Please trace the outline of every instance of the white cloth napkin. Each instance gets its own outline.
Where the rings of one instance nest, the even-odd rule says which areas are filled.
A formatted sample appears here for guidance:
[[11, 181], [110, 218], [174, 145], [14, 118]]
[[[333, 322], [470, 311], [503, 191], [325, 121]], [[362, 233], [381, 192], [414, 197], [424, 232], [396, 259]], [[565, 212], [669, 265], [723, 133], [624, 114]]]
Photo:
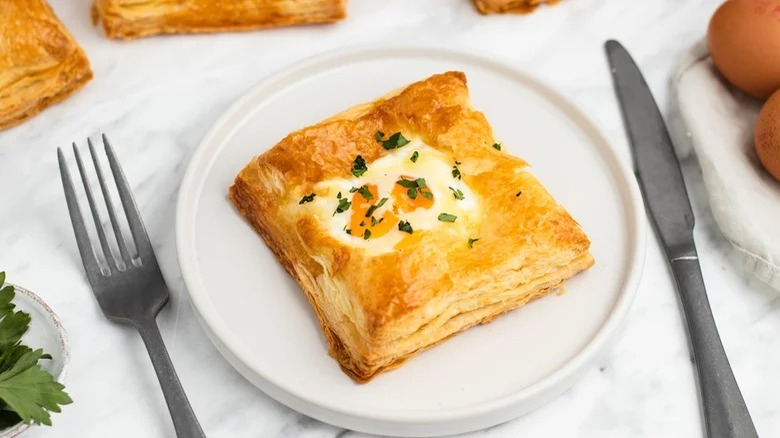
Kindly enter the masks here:
[[723, 234], [734, 247], [745, 270], [780, 291], [780, 183], [766, 173], [758, 160], [753, 147], [753, 126], [762, 103], [739, 92], [720, 77], [707, 51], [706, 44], [703, 40], [695, 45], [685, 57], [673, 79], [673, 89], [683, 125], [681, 130], [672, 130], [678, 154], [681, 158], [695, 152], [700, 164], [714, 217]]

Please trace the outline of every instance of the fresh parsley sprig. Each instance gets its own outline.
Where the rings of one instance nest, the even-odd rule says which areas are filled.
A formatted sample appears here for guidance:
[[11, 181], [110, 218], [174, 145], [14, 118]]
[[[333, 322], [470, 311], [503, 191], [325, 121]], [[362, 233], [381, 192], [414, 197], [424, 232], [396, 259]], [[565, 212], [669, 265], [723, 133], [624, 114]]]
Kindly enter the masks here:
[[4, 272], [0, 272], [0, 403], [0, 428], [9, 427], [21, 421], [39, 424], [51, 425], [50, 412], [61, 412], [60, 406], [72, 403], [62, 384], [56, 382], [51, 374], [39, 365], [41, 359], [51, 359], [50, 355], [44, 353], [41, 349], [33, 350], [21, 343], [21, 337], [29, 329], [30, 315], [21, 311], [14, 311], [15, 307], [12, 301], [15, 295], [14, 287], [10, 285], [4, 286], [6, 277]]

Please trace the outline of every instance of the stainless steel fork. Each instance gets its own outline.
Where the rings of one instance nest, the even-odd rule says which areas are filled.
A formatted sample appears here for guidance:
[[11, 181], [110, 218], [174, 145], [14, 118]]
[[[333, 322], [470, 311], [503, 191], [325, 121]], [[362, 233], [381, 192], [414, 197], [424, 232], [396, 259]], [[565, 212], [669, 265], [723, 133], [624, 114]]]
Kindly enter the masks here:
[[103, 259], [101, 263], [88, 233], [63, 151], [58, 147], [59, 166], [67, 204], [78, 247], [90, 285], [104, 314], [108, 319], [133, 326], [138, 330], [147, 348], [163, 391], [178, 437], [194, 438], [205, 437], [178, 378], [164, 344], [155, 318], [168, 301], [169, 293], [160, 270], [151, 244], [129, 186], [111, 145], [104, 133], [102, 137], [108, 161], [134, 243], [134, 252], [126, 243], [94, 145], [88, 138], [90, 153], [119, 252], [118, 258], [113, 255], [89, 181], [88, 175], [77, 146], [73, 142], [73, 150], [90, 209], [92, 214]]

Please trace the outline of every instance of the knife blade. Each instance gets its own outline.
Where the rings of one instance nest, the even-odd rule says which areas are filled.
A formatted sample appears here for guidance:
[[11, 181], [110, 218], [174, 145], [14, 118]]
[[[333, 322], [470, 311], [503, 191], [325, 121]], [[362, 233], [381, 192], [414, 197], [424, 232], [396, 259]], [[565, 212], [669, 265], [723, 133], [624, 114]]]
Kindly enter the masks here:
[[610, 39], [605, 46], [615, 88], [632, 152], [635, 173], [650, 217], [675, 279], [687, 325], [697, 372], [706, 433], [709, 438], [758, 438], [757, 433], [721, 342], [710, 307], [693, 237], [694, 217], [680, 167], [674, 151], [672, 142], [661, 113], [641, 72], [629, 53], [619, 42]]

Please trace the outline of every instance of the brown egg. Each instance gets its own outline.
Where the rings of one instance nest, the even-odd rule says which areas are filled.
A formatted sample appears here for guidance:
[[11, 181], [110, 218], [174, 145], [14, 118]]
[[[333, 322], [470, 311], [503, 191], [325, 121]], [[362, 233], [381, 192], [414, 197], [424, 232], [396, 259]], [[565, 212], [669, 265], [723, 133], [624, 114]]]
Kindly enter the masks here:
[[780, 91], [776, 91], [766, 102], [760, 112], [756, 122], [754, 133], [754, 142], [756, 151], [760, 161], [766, 170], [776, 179], [780, 181]]
[[710, 53], [717, 68], [729, 82], [746, 93], [755, 97], [764, 99], [780, 88], [780, 0], [728, 0], [720, 6], [711, 19], [708, 31], [708, 44]]

